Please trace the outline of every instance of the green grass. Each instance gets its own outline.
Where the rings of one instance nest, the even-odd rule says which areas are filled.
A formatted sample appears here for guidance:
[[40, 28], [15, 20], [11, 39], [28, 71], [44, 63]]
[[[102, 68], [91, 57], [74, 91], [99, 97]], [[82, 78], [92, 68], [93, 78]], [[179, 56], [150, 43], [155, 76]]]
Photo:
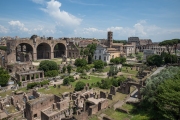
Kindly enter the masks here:
[[48, 89], [43, 88], [38, 90], [38, 92], [45, 94], [52, 94], [59, 95], [65, 92], [73, 92], [74, 88], [72, 87], [71, 89], [70, 87], [61, 85], [59, 89], [58, 87], [54, 88], [53, 86], [48, 87], [50, 88]]
[[111, 108], [110, 108], [106, 110], [105, 111], [104, 113], [111, 118], [115, 120], [118, 120], [129, 119], [132, 117], [127, 114], [116, 111], [115, 111]]
[[72, 86], [76, 86], [74, 85], [79, 81], [81, 81], [85, 83], [89, 83], [90, 84], [95, 83], [102, 80], [102, 78], [91, 76], [90, 75], [90, 79], [82, 79], [76, 80], [76, 81], [71, 83]]
[[103, 72], [109, 72], [110, 68], [110, 66], [106, 66], [103, 70]]
[[114, 109], [110, 108], [106, 110], [105, 111], [104, 113], [109, 116], [109, 117], [114, 119], [115, 120], [148, 120], [149, 119], [146, 115], [136, 114], [128, 114], [113, 110]]
[[87, 120], [99, 120], [97, 116], [93, 115]]
[[[128, 66], [126, 70], [126, 67], [122, 67], [122, 71], [120, 72], [125, 73], [127, 73], [135, 75], [139, 72], [134, 69], [131, 70], [130, 66], [129, 68]], [[128, 69], [128, 73], [127, 71]]]
[[133, 106], [129, 104], [123, 104], [122, 108], [123, 108], [130, 111], [131, 110], [133, 109]]
[[11, 95], [12, 94], [12, 90], [7, 90], [6, 92], [1, 90], [0, 96], [3, 97], [5, 97], [7, 95]]

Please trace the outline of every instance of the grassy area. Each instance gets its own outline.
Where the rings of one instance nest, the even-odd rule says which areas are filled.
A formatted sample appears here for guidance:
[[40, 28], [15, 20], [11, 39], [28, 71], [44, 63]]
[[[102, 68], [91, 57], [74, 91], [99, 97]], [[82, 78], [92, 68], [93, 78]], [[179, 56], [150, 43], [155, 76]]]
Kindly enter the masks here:
[[7, 95], [11, 95], [12, 93], [12, 91], [11, 90], [3, 91], [1, 89], [0, 95], [1, 97], [5, 97]]
[[109, 72], [110, 68], [110, 66], [106, 66], [103, 70], [103, 72]]
[[53, 94], [57, 95], [61, 94], [65, 92], [73, 92], [74, 88], [72, 88], [74, 87], [70, 88], [67, 86], [65, 86], [61, 85], [59, 89], [58, 87], [54, 88], [53, 86], [48, 87], [50, 88], [48, 89], [43, 88], [38, 90], [38, 92], [45, 94]]
[[123, 93], [116, 92], [116, 95], [113, 96], [113, 100], [109, 100], [109, 105], [111, 105], [115, 103], [119, 100], [124, 100], [127, 95], [125, 94], [121, 94]]
[[[148, 120], [149, 119], [146, 115], [138, 114], [128, 114], [113, 110], [114, 109], [110, 108], [106, 110], [105, 111], [104, 113], [115, 120]], [[131, 108], [129, 105], [128, 107], [131, 109]]]
[[[135, 75], [139, 72], [134, 69], [131, 70], [130, 66], [129, 68], [128, 66], [126, 70], [126, 67], [122, 67], [122, 71], [120, 72], [125, 73], [127, 73]], [[128, 69], [128, 73], [127, 71]]]
[[104, 113], [115, 120], [125, 120], [125, 119], [129, 120], [131, 117], [127, 114], [116, 111], [115, 111], [111, 108], [110, 108], [106, 110], [105, 111]]
[[101, 73], [90, 73], [90, 75], [99, 76], [105, 76]]
[[102, 80], [102, 78], [91, 76], [90, 75], [90, 79], [82, 79], [76, 80], [76, 81], [71, 83], [72, 86], [76, 86], [74, 85], [79, 81], [83, 81], [85, 83], [89, 83], [90, 84], [95, 83]]
[[99, 120], [97, 116], [93, 115], [87, 120]]
[[129, 104], [123, 104], [122, 108], [123, 108], [130, 111], [133, 109], [133, 106]]

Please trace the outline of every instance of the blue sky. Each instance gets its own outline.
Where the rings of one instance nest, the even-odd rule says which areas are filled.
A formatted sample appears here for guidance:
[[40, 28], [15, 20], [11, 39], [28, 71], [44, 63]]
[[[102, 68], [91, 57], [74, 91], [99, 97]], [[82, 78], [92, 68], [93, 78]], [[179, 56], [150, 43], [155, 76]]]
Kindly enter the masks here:
[[180, 38], [180, 0], [0, 0], [0, 36], [10, 36], [29, 37], [33, 34], [37, 34], [39, 36], [52, 36], [56, 38], [63, 37], [74, 37], [97, 38], [107, 38], [107, 31], [111, 30], [114, 34], [114, 39], [118, 39], [122, 40], [132, 36], [137, 36], [143, 39], [150, 38], [155, 42], [174, 38]]

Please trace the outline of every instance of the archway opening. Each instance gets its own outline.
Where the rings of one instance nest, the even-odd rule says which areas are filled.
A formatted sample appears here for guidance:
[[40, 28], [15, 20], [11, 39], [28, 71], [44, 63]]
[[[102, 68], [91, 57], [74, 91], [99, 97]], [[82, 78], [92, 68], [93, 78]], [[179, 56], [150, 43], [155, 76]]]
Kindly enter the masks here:
[[50, 59], [51, 57], [51, 48], [49, 44], [45, 43], [42, 43], [38, 45], [37, 48], [37, 59]]
[[66, 52], [65, 54], [66, 49], [64, 44], [60, 43], [57, 43], [54, 48], [54, 58], [64, 57], [62, 56], [66, 54]]
[[33, 52], [33, 48], [30, 44], [24, 43], [19, 44], [16, 48], [16, 61], [24, 62], [27, 61], [32, 61], [33, 59], [33, 54], [32, 56]]

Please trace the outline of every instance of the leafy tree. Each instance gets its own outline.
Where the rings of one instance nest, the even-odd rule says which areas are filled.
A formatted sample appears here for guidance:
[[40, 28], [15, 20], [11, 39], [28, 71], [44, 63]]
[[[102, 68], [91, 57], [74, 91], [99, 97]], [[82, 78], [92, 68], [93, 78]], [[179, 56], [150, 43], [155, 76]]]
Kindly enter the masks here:
[[176, 55], [165, 54], [164, 57], [165, 64], [166, 63], [176, 63], [178, 58], [177, 57]]
[[68, 77], [66, 78], [64, 78], [63, 83], [63, 85], [69, 85], [70, 83], [70, 81]]
[[84, 59], [79, 59], [79, 58], [75, 60], [75, 66], [80, 67], [86, 66], [87, 65], [87, 61]]
[[10, 77], [10, 76], [7, 71], [2, 68], [0, 68], [0, 85], [2, 86], [6, 86]]
[[107, 66], [107, 62], [104, 62], [104, 66]]
[[113, 43], [123, 43], [123, 45], [126, 45], [127, 44], [127, 40], [113, 40]]
[[115, 57], [117, 58], [113, 58], [109, 61], [115, 64], [122, 64], [126, 62], [126, 58], [124, 57]]
[[58, 70], [58, 66], [56, 62], [47, 60], [43, 60], [45, 61], [41, 61], [39, 66], [39, 70], [43, 70], [45, 72], [52, 70]]
[[147, 64], [151, 66], [151, 65], [155, 65], [159, 67], [160, 66], [163, 64], [162, 57], [159, 55], [152, 55], [148, 57], [147, 60]]
[[175, 80], [170, 79], [165, 81], [161, 84], [158, 87], [157, 93], [158, 93], [156, 97], [157, 102], [157, 106], [159, 109], [160, 114], [163, 115], [164, 118], [171, 120], [176, 120], [180, 119], [180, 73], [178, 76], [178, 79], [173, 79]]
[[109, 89], [111, 87], [112, 83], [110, 79], [107, 79], [103, 80], [103, 81], [100, 85], [99, 87], [103, 89]]
[[68, 73], [70, 74], [72, 69], [72, 66], [70, 65], [68, 65], [67, 68]]
[[177, 50], [177, 46], [179, 42], [180, 44], [180, 39], [172, 39], [174, 47], [175, 55], [176, 55], [177, 51], [176, 53]]
[[118, 79], [112, 78], [112, 80], [111, 81], [113, 86], [118, 87], [119, 86], [119, 82]]
[[93, 58], [92, 55], [88, 55], [88, 64], [91, 64], [93, 62]]
[[66, 68], [65, 64], [62, 69], [62, 72], [65, 73], [66, 69]]
[[117, 66], [111, 66], [108, 74], [110, 75], [108, 76], [112, 76], [117, 75], [118, 71]]
[[93, 64], [94, 64], [94, 68], [99, 69], [103, 69], [104, 67], [104, 62], [101, 60], [95, 60]]
[[75, 86], [75, 91], [79, 91], [84, 89], [85, 83], [81, 81], [78, 81]]
[[54, 77], [58, 75], [58, 71], [56, 70], [50, 70], [45, 72], [45, 76], [50, 77]]
[[[143, 107], [144, 110], [148, 110], [150, 112], [149, 110], [158, 111], [160, 112], [153, 112], [152, 116], [151, 114], [152, 119], [156, 118], [157, 119], [163, 119], [162, 116], [163, 116], [161, 112], [164, 111], [159, 108], [162, 106], [159, 106], [157, 101], [161, 102], [163, 102], [158, 100], [158, 95], [162, 94], [161, 93], [161, 91], [159, 92], [158, 90], [160, 85], [164, 82], [169, 79], [173, 79], [178, 73], [179, 75], [180, 69], [179, 67], [169, 67], [166, 69], [164, 69], [159, 73], [146, 80], [146, 87], [144, 88], [142, 88], [141, 92], [143, 96], [141, 104], [140, 108], [141, 107]], [[173, 97], [171, 98], [173, 102], [173, 99], [177, 97], [175, 95], [174, 98]], [[170, 89], [165, 87], [164, 87], [166, 89]], [[179, 79], [180, 77], [176, 77]], [[171, 90], [173, 91], [172, 88]], [[167, 93], [166, 95], [168, 95]], [[164, 107], [166, 107], [165, 105]]]
[[126, 58], [124, 57], [120, 57], [120, 63], [123, 64], [126, 62]]
[[83, 48], [81, 48], [80, 53], [80, 55], [83, 55], [84, 53]]
[[173, 47], [174, 43], [172, 40], [165, 40], [161, 42], [160, 41], [159, 46], [165, 46], [168, 52], [168, 54], [171, 54], [171, 51]]

